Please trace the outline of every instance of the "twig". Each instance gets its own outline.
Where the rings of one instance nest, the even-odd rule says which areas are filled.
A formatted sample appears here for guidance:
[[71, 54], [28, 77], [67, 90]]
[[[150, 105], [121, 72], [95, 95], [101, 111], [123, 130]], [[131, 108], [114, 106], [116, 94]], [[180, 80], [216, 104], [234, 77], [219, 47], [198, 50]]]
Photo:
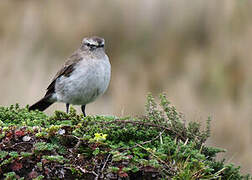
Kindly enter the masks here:
[[98, 180], [99, 176], [99, 174], [95, 173], [95, 171], [90, 172], [96, 176], [95, 179], [96, 180]]
[[96, 180], [98, 180], [99, 176], [95, 171], [88, 171], [79, 166], [76, 167], [83, 173], [86, 174], [87, 173], [91, 173], [96, 176], [95, 179]]
[[81, 140], [79, 138], [78, 141], [74, 147], [74, 151], [76, 151], [79, 147], [81, 143]]
[[73, 135], [63, 135], [66, 137], [77, 138], [75, 139], [80, 140], [82, 139], [78, 137]]
[[104, 168], [105, 168], [108, 161], [111, 155], [110, 153], [107, 157], [101, 170], [101, 173], [103, 173]]
[[78, 141], [74, 147], [74, 150], [77, 150], [79, 147], [81, 143], [82, 139], [76, 136], [72, 135], [65, 135], [65, 137], [68, 137], [77, 139]]
[[165, 131], [159, 133], [161, 134], [159, 135], [160, 137], [160, 144], [163, 144], [162, 133]]
[[142, 148], [148, 152], [153, 156], [156, 158], [167, 167], [162, 169], [165, 171], [167, 171], [165, 172], [171, 175], [174, 175], [172, 173], [174, 172], [169, 172], [166, 168], [167, 168], [171, 171], [171, 168], [167, 163], [157, 156], [152, 152], [139, 144], [136, 145]]
[[20, 143], [16, 143], [9, 148], [13, 148], [19, 145], [25, 144], [29, 144], [32, 145], [32, 143], [30, 142], [18, 142]]
[[[100, 171], [99, 176], [101, 178], [103, 179], [104, 178], [104, 174], [103, 174], [104, 169], [106, 166], [108, 161], [111, 155], [111, 154], [108, 155], [103, 165], [103, 167], [102, 167], [101, 171]], [[101, 174], [101, 175], [100, 175]], [[101, 176], [101, 177], [100, 176]]]
[[79, 166], [76, 167], [81, 171], [81, 172], [85, 174], [86, 173], [88, 173], [88, 171]]
[[[160, 134], [154, 138], [150, 140], [146, 141], [142, 143], [140, 143], [140, 145], [142, 145], [153, 142], [154, 141], [160, 137], [161, 137], [162, 133], [163, 135], [164, 129], [161, 133], [160, 131]], [[139, 144], [137, 144], [133, 146], [128, 148], [120, 148], [117, 150], [121, 150], [126, 149], [127, 150], [137, 147]]]

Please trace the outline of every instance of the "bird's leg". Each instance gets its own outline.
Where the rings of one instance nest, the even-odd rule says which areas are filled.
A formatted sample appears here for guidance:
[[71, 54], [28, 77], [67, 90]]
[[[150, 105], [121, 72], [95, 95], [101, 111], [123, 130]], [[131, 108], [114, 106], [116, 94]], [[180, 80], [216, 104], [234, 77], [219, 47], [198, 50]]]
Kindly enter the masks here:
[[69, 109], [69, 103], [66, 103], [66, 112], [68, 115]]
[[86, 116], [85, 109], [86, 105], [82, 105], [81, 108], [82, 112], [84, 116], [85, 118]]

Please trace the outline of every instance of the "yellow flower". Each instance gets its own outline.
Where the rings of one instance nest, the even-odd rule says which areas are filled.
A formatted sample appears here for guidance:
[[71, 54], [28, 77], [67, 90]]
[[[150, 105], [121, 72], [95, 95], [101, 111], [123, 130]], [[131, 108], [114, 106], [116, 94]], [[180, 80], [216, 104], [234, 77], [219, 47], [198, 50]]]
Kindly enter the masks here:
[[101, 141], [106, 140], [107, 134], [99, 133], [95, 133], [94, 136], [95, 134], [94, 140], [97, 141]]

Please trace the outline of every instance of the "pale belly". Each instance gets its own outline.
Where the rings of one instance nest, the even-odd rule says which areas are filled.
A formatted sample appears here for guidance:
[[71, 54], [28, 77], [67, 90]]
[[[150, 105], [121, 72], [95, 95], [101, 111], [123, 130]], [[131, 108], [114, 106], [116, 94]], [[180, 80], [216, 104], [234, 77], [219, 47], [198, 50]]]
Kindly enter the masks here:
[[93, 101], [105, 92], [109, 84], [110, 78], [110, 74], [111, 70], [109, 61], [96, 60], [98, 61], [91, 61], [87, 66], [87, 62], [80, 62], [79, 66], [72, 73], [69, 77], [63, 76], [56, 81], [56, 87], [55, 85], [56, 95], [57, 101], [77, 105], [84, 105], [89, 103]]

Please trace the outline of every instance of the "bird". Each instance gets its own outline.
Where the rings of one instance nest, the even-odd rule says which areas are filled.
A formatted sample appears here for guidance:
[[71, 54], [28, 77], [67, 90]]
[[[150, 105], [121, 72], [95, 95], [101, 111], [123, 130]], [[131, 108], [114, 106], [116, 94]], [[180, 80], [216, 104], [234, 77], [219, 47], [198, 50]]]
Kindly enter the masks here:
[[111, 65], [108, 57], [105, 51], [105, 41], [103, 38], [96, 36], [82, 38], [83, 39], [80, 46], [66, 61], [62, 68], [58, 71], [53, 79], [47, 88], [47, 90], [43, 98], [28, 108], [29, 111], [34, 110], [44, 111], [46, 109], [51, 105], [56, 102], [62, 102], [66, 104], [66, 113], [68, 113], [70, 104], [75, 105], [81, 105], [81, 109], [85, 118], [86, 116], [86, 105], [92, 102], [97, 98], [105, 93], [108, 87], [110, 82], [111, 72]]

